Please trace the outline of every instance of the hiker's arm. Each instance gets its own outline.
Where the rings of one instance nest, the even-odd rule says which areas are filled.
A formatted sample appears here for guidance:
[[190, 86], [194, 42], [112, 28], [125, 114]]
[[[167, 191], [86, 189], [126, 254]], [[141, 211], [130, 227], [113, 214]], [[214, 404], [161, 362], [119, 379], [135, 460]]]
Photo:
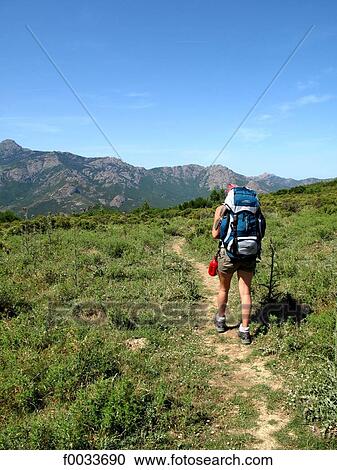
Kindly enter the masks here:
[[219, 239], [220, 233], [220, 226], [224, 210], [224, 206], [223, 205], [218, 207], [217, 208], [215, 212], [213, 224], [212, 229], [212, 235], [213, 239]]

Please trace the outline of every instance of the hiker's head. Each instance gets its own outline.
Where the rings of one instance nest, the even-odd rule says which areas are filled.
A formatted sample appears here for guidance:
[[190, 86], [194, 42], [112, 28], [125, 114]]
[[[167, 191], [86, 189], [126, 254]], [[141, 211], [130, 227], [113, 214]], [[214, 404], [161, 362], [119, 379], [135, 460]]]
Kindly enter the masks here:
[[232, 189], [236, 187], [238, 187], [238, 185], [230, 183], [228, 183], [227, 186], [226, 191], [227, 193]]

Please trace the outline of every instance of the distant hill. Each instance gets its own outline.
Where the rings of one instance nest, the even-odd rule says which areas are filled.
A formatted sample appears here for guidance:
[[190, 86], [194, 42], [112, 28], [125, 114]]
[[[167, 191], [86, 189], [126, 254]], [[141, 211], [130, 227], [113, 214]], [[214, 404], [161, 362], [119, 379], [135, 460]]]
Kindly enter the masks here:
[[50, 151], [35, 151], [22, 147], [11, 139], [0, 142], [0, 210], [10, 209], [18, 212], [24, 207], [28, 207], [30, 215], [50, 212], [75, 212], [97, 205], [127, 210], [137, 207], [146, 200], [152, 206], [161, 208], [172, 206], [197, 197], [205, 197], [212, 189], [223, 187], [229, 182], [248, 186], [263, 193], [304, 185], [320, 181], [317, 177], [300, 180], [279, 177], [275, 175], [266, 173], [255, 177], [241, 175], [222, 165], [215, 165], [206, 167], [194, 164], [170, 167], [161, 167], [149, 169], [133, 166], [116, 157], [87, 158], [66, 152]]

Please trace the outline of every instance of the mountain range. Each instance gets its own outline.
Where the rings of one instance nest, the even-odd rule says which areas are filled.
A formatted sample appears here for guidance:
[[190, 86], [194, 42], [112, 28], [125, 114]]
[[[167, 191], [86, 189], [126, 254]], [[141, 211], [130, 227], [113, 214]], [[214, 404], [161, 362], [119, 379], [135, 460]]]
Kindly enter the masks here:
[[224, 187], [229, 182], [250, 187], [258, 192], [271, 192], [276, 190], [321, 181], [315, 177], [302, 180], [286, 178], [266, 173], [256, 176], [243, 176], [222, 165], [204, 166], [193, 164], [148, 169], [131, 165], [118, 158], [112, 157], [102, 157], [92, 158], [79, 156], [68, 152], [31, 150], [22, 147], [13, 140], [8, 139], [0, 142], [0, 210], [8, 209], [19, 212], [26, 206], [30, 215], [43, 214], [50, 212], [78, 212], [86, 208], [98, 205], [125, 210], [129, 210], [139, 206], [146, 200], [152, 207], [169, 207], [200, 196], [207, 196], [212, 189]]

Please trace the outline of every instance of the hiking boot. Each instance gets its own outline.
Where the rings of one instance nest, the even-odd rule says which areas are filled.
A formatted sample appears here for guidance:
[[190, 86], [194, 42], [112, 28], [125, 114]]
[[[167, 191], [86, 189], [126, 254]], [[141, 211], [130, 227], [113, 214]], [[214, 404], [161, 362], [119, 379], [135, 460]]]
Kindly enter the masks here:
[[238, 335], [240, 339], [242, 344], [247, 345], [251, 344], [251, 336], [249, 331], [245, 332], [238, 331]]
[[214, 317], [214, 322], [216, 329], [218, 333], [222, 333], [226, 331], [226, 318], [223, 316], [219, 316], [217, 313]]

